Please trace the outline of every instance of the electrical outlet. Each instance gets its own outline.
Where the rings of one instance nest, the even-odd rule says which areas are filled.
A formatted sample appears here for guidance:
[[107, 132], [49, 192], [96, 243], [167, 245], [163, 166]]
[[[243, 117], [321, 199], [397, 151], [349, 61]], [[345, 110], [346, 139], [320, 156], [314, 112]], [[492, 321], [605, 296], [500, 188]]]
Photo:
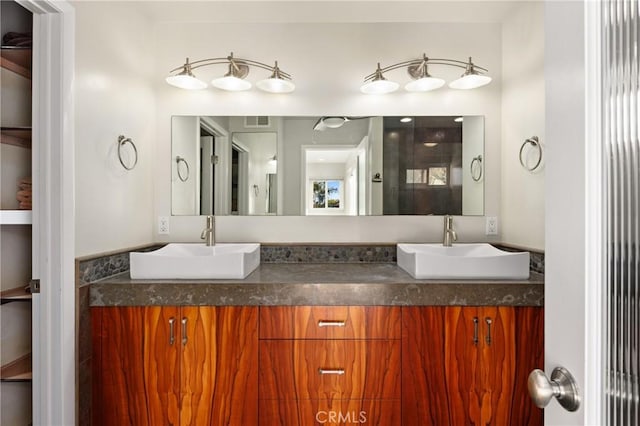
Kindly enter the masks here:
[[498, 235], [498, 218], [496, 217], [486, 217], [486, 221], [485, 234], [488, 235]]
[[162, 234], [167, 235], [170, 233], [169, 230], [169, 217], [165, 216], [159, 216], [158, 219], [158, 234]]

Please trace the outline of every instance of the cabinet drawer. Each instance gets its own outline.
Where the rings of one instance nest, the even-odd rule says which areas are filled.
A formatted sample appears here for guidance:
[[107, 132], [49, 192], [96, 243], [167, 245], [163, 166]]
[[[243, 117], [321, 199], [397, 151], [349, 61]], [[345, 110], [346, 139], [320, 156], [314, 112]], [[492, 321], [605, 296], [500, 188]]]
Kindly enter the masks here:
[[260, 307], [260, 339], [389, 339], [400, 338], [401, 332], [401, 311], [399, 307], [365, 306], [275, 306], [275, 307]]
[[399, 400], [336, 400], [329, 401], [309, 400], [302, 401], [290, 400], [261, 400], [259, 408], [260, 414], [259, 426], [304, 426], [315, 425], [319, 426], [330, 425], [362, 425], [397, 426], [401, 424], [401, 409]]
[[400, 370], [401, 348], [400, 340], [262, 340], [259, 349], [259, 399], [299, 400], [370, 399], [400, 399]]

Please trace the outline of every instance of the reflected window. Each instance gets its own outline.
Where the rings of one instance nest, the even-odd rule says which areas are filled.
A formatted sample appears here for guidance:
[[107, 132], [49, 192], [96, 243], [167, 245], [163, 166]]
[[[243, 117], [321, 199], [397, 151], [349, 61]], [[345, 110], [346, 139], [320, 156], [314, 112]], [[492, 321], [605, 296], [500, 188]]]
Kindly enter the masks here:
[[433, 186], [447, 186], [447, 167], [429, 167], [428, 172], [428, 179], [427, 184]]
[[344, 185], [343, 180], [319, 180], [315, 179], [311, 181], [312, 203], [313, 209], [338, 209], [343, 208], [343, 189]]
[[435, 167], [430, 167], [426, 169], [407, 169], [406, 176], [406, 184], [426, 184], [430, 186], [446, 186], [448, 183], [448, 167], [444, 166], [437, 166]]

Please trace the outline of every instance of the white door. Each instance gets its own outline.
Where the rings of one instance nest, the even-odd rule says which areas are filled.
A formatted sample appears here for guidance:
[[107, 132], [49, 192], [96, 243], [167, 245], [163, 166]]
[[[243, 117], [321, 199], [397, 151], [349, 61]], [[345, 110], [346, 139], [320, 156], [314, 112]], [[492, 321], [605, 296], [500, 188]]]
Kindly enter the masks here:
[[640, 156], [638, 95], [639, 77], [640, 10], [637, 1], [612, 0], [605, 2], [550, 2], [545, 3], [546, 180], [545, 369], [548, 376], [555, 367], [564, 366], [576, 379], [581, 400], [579, 409], [569, 412], [552, 400], [545, 410], [545, 425], [639, 425], [638, 412], [638, 342], [640, 335], [638, 308], [638, 268], [640, 176]]

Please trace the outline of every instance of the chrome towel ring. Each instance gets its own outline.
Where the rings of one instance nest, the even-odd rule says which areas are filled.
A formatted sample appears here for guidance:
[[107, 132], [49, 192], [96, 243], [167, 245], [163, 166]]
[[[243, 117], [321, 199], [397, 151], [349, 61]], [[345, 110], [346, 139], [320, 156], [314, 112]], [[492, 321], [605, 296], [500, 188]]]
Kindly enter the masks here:
[[[137, 149], [131, 138], [126, 137], [123, 135], [118, 136], [118, 152], [117, 150], [119, 160], [122, 166], [127, 170], [132, 170], [136, 165], [138, 161], [138, 154]], [[134, 154], [134, 160], [132, 165], [128, 166], [125, 163], [123, 159], [121, 149], [127, 142], [132, 146]]]
[[[520, 149], [519, 154], [519, 160], [522, 167], [529, 171], [533, 171], [537, 169], [540, 165], [542, 161], [543, 155], [542, 146], [537, 136], [533, 136], [525, 140]], [[537, 159], [534, 165], [530, 167], [526, 164], [523, 158], [523, 154], [525, 146], [529, 145], [530, 144], [536, 149], [538, 154]]]
[[[470, 173], [472, 178], [475, 182], [479, 182], [481, 180], [483, 173], [482, 155], [478, 155], [472, 159], [470, 166]], [[478, 165], [476, 169], [479, 173], [474, 173], [474, 164], [477, 164]]]
[[[177, 173], [179, 178], [182, 182], [186, 182], [189, 178], [190, 172], [189, 164], [187, 162], [183, 157], [178, 156], [176, 157], [177, 169]], [[181, 161], [185, 165], [186, 169], [186, 176], [183, 176], [181, 172], [180, 165]]]

